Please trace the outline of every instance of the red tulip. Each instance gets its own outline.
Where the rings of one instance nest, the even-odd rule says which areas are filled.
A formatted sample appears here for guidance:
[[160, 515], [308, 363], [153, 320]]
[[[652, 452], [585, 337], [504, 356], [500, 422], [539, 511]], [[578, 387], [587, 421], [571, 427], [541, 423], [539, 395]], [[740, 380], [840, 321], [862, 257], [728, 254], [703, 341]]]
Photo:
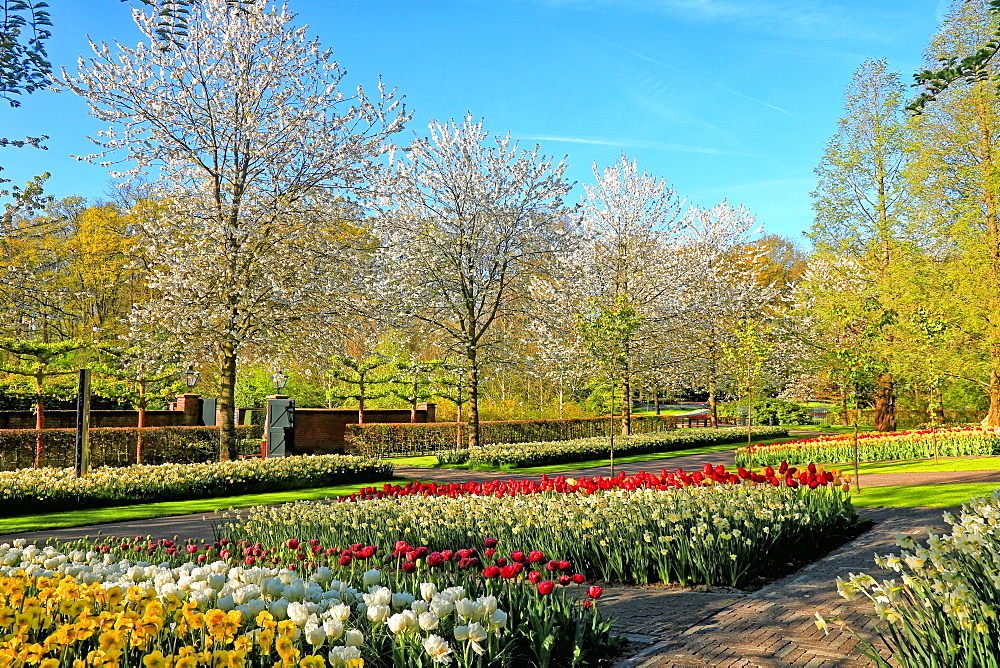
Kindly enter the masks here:
[[587, 589], [587, 594], [590, 598], [595, 599], [599, 598], [603, 594], [603, 589], [596, 585], [592, 585]]
[[566, 574], [559, 575], [558, 582], [561, 586], [565, 586], [569, 585], [572, 581], [572, 577]]
[[522, 562], [526, 561], [526, 557], [524, 553], [519, 551], [516, 551], [511, 554], [511, 559], [515, 562]]
[[403, 562], [401, 565], [401, 569], [407, 573], [412, 573], [416, 571], [417, 567], [416, 563], [410, 562]]
[[518, 573], [518, 569], [515, 568], [514, 565], [510, 565], [500, 568], [500, 575], [505, 579], [511, 579], [515, 577]]
[[484, 541], [484, 547], [489, 548], [495, 548], [498, 543], [497, 539], [488, 537]]
[[536, 551], [531, 551], [528, 558], [530, 563], [536, 563], [544, 560], [545, 556], [542, 551], [534, 550]]
[[296, 539], [293, 538], [286, 541], [286, 546], [291, 550], [296, 550], [299, 546], [300, 542]]
[[538, 583], [541, 578], [541, 572], [532, 570], [528, 575], [528, 578], [531, 583]]
[[551, 581], [542, 581], [537, 583], [537, 588], [539, 593], [543, 595], [547, 595], [551, 594], [555, 587], [555, 583]]
[[582, 584], [586, 579], [584, 575], [582, 574], [577, 573], [572, 576], [573, 582], [577, 584]]
[[343, 555], [338, 560], [338, 564], [342, 566], [346, 566], [350, 564], [352, 560], [352, 556]]
[[496, 566], [487, 566], [483, 571], [483, 577], [490, 579], [498, 577], [500, 574], [500, 568]]

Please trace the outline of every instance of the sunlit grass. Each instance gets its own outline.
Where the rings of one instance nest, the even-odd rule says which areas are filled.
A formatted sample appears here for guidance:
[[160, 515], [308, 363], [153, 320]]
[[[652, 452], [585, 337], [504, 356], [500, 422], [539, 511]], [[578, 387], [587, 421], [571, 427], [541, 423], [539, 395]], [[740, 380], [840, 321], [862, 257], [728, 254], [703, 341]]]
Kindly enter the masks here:
[[[859, 462], [859, 471], [860, 475], [935, 472], [1000, 471], [1000, 456], [989, 456], [987, 457], [956, 457], [942, 458], [936, 462], [932, 459], [927, 459], [883, 462]], [[820, 465], [827, 470], [839, 469], [847, 473], [853, 473], [853, 462], [840, 462], [838, 463], [827, 463]], [[762, 474], [764, 467], [754, 467], [754, 471]], [[797, 468], [802, 469], [805, 465], [797, 464]], [[778, 466], [772, 466], [776, 471]]]
[[852, 502], [859, 507], [959, 507], [973, 496], [990, 494], [994, 489], [1000, 488], [1000, 483], [969, 483], [965, 484], [948, 484], [915, 486], [863, 487], [861, 493], [852, 493]]
[[361, 487], [380, 487], [387, 482], [393, 484], [405, 484], [409, 479], [393, 478], [375, 482], [351, 484], [268, 493], [216, 497], [205, 499], [152, 503], [12, 517], [0, 519], [0, 534], [63, 528], [132, 520], [138, 520], [199, 513], [205, 513], [232, 508], [240, 509], [255, 506], [277, 504], [302, 500], [315, 500], [340, 497], [353, 493]]

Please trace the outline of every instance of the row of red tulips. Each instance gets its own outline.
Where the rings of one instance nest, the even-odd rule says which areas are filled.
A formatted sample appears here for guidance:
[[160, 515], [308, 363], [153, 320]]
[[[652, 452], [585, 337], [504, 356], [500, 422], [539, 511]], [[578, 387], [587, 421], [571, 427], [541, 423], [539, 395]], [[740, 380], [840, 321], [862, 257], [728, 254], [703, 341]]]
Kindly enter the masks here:
[[783, 484], [792, 487], [803, 485], [813, 488], [830, 484], [841, 484], [839, 473], [825, 471], [813, 464], [798, 469], [783, 462], [777, 474], [772, 467], [768, 467], [761, 473], [755, 473], [742, 467], [731, 473], [722, 465], [705, 464], [700, 471], [686, 472], [681, 468], [671, 471], [664, 469], [657, 475], [644, 471], [627, 477], [624, 473], [608, 478], [602, 476], [574, 478], [561, 476], [550, 477], [544, 474], [538, 480], [516, 479], [444, 484], [414, 481], [403, 485], [384, 484], [381, 488], [365, 487], [338, 500], [351, 502], [364, 500], [416, 496], [442, 497], [483, 496], [503, 497], [551, 492], [591, 494], [608, 490], [666, 489], [717, 484], [770, 484], [776, 486]]

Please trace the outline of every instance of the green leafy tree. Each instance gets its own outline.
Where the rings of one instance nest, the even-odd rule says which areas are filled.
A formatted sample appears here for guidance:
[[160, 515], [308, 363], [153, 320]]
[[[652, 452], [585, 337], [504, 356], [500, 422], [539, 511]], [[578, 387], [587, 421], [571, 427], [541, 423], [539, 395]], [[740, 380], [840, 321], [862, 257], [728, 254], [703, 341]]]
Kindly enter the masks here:
[[738, 370], [742, 388], [745, 392], [747, 413], [746, 412], [748, 447], [752, 442], [753, 397], [764, 365], [774, 348], [769, 341], [769, 326], [756, 320], [745, 319], [740, 321], [734, 331], [735, 341], [731, 344], [723, 343], [724, 355]]
[[629, 370], [630, 353], [635, 342], [635, 338], [643, 323], [643, 319], [625, 296], [618, 296], [610, 306], [599, 306], [596, 302], [592, 302], [590, 311], [577, 315], [577, 324], [582, 338], [591, 357], [607, 375], [611, 383], [611, 410], [609, 434], [610, 442], [611, 474], [614, 475], [614, 395], [616, 382], [621, 383], [623, 387]]
[[[951, 349], [958, 352], [962, 371], [985, 387], [990, 406], [984, 425], [1000, 428], [1000, 233], [1000, 62], [985, 53], [995, 51], [999, 6], [995, 3], [955, 2], [926, 51], [930, 62], [953, 62], [955, 70], [946, 76], [947, 84], [935, 89], [916, 106], [921, 112], [914, 120], [916, 136], [913, 145], [914, 157], [907, 172], [914, 192], [919, 194], [919, 232], [927, 271], [922, 288], [929, 296], [928, 303], [945, 322]], [[954, 61], [958, 54], [973, 54], [970, 61]]]
[[[9, 338], [0, 338], [0, 350], [6, 353], [0, 364], [0, 371], [12, 379], [15, 387], [24, 382], [28, 384], [27, 391], [33, 395], [35, 400], [36, 428], [39, 432], [36, 443], [34, 467], [40, 467], [44, 444], [41, 432], [44, 428], [44, 397], [55, 389], [51, 387], [52, 381], [75, 374], [77, 371], [73, 364], [79, 352], [88, 347], [88, 343], [78, 339], [73, 339], [51, 343], [35, 342]], [[63, 387], [61, 394], [65, 396], [71, 393], [71, 387]]]
[[417, 403], [429, 401], [434, 395], [432, 374], [442, 363], [436, 360], [426, 361], [394, 360], [391, 365], [394, 371], [388, 390], [389, 394], [405, 402], [409, 406], [411, 414], [410, 423], [416, 423]]
[[[864, 308], [871, 312], [874, 304], [882, 311], [881, 318], [894, 318], [891, 305], [894, 267], [906, 258], [901, 242], [906, 233], [905, 214], [910, 198], [904, 171], [907, 159], [908, 126], [904, 106], [904, 88], [898, 73], [888, 71], [886, 60], [866, 60], [855, 73], [845, 97], [845, 111], [816, 171], [819, 185], [812, 194], [816, 218], [808, 235], [821, 251], [852, 258], [861, 270], [859, 276], [866, 284]], [[879, 375], [875, 401], [875, 428], [881, 431], [895, 430], [895, 402], [894, 379], [891, 372], [892, 329], [884, 328], [874, 333], [881, 349], [883, 372]]]
[[352, 400], [358, 402], [358, 424], [364, 424], [365, 404], [369, 401], [390, 396], [389, 386], [395, 378], [389, 367], [390, 360], [384, 354], [376, 353], [355, 357], [335, 355], [331, 360], [337, 365], [328, 371], [332, 378], [338, 384], [329, 391], [329, 398], [339, 400]]

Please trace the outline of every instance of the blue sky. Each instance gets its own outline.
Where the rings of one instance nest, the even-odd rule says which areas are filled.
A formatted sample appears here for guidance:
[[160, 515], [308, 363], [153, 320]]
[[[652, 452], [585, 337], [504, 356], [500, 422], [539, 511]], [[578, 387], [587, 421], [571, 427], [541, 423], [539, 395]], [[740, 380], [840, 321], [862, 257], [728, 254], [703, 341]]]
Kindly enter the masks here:
[[[811, 224], [810, 192], [814, 186], [813, 170], [841, 112], [844, 88], [864, 58], [884, 58], [908, 80], [921, 63], [922, 50], [947, 5], [947, 0], [469, 0], [405, 1], [287, 0], [290, 7], [349, 72], [349, 83], [373, 86], [377, 75], [402, 92], [415, 117], [401, 140], [423, 132], [428, 120], [459, 117], [468, 112], [484, 118], [491, 132], [510, 133], [525, 145], [540, 144], [545, 153], [568, 158], [570, 179], [582, 183], [592, 181], [592, 164], [608, 165], [624, 152], [648, 171], [663, 178], [692, 203], [709, 207], [725, 198], [754, 212], [767, 231], [797, 238]], [[47, 134], [49, 150], [1, 149], [2, 174], [19, 182], [44, 169], [52, 173], [50, 193], [102, 198], [110, 185], [105, 169], [69, 158], [92, 151], [86, 137], [102, 127], [73, 94], [45, 92], [26, 97], [20, 109], [0, 108], [0, 134], [10, 137]], [[77, 56], [87, 52], [86, 38], [134, 45], [139, 40], [126, 5], [114, 0], [50, 0], [55, 33], [48, 50], [54, 63], [73, 67]]]

